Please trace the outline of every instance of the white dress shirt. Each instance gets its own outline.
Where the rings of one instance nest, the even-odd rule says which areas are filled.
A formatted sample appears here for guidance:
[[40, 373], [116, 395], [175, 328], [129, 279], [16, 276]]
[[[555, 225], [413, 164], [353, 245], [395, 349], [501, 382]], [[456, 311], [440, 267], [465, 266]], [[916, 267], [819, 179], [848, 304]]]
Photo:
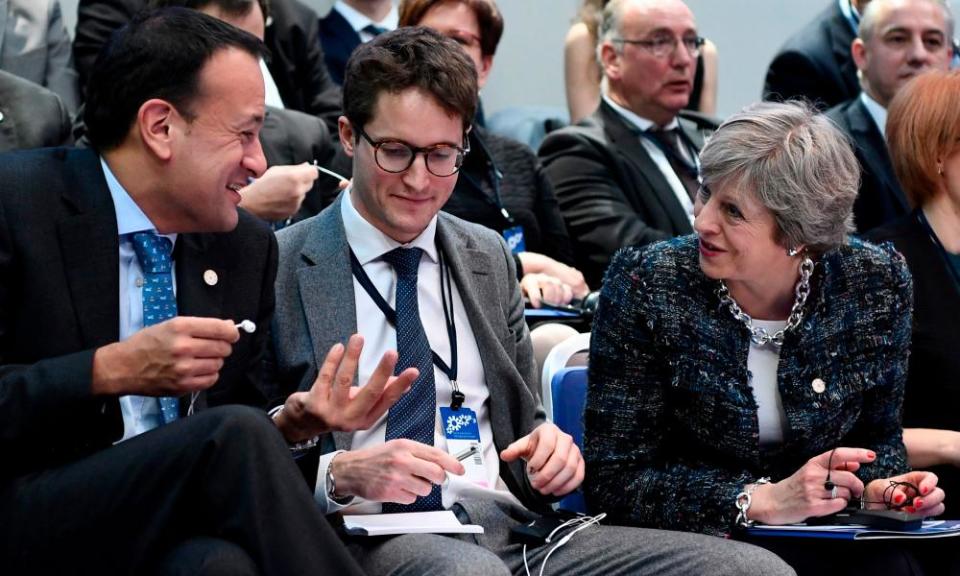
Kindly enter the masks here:
[[260, 68], [264, 79], [265, 89], [265, 105], [279, 109], [283, 109], [285, 108], [277, 86], [264, 60], [261, 57], [260, 62]]
[[[670, 186], [677, 200], [684, 209], [692, 227], [694, 220], [694, 205], [686, 188], [674, 170], [664, 152], [647, 137], [638, 136], [641, 143]], [[605, 94], [601, 98], [630, 124], [642, 133], [656, 126], [653, 121], [646, 119], [619, 105]], [[680, 151], [686, 161], [694, 165], [699, 169], [699, 157], [685, 146], [680, 145]], [[662, 127], [663, 130], [682, 129], [675, 117], [670, 123]]]
[[[422, 323], [432, 349], [449, 365], [451, 357], [451, 350], [441, 297], [438, 249], [435, 240], [437, 217], [433, 218], [425, 230], [410, 243], [402, 245], [384, 234], [363, 218], [353, 205], [352, 194], [348, 191], [340, 206], [348, 243], [374, 286], [391, 307], [395, 307], [396, 274], [391, 265], [381, 259], [382, 255], [400, 246], [421, 248], [424, 252], [418, 270], [418, 303]], [[499, 477], [500, 465], [493, 437], [489, 411], [489, 392], [485, 384], [483, 365], [478, 347], [456, 283], [453, 282], [453, 314], [456, 327], [458, 359], [457, 384], [466, 397], [464, 406], [473, 410], [477, 416], [487, 477], [485, 487], [472, 483], [461, 477], [449, 474], [442, 488], [443, 507], [449, 508], [462, 497], [492, 497], [520, 507], [519, 501], [509, 493]], [[353, 282], [358, 332], [365, 337], [358, 370], [358, 381], [362, 386], [368, 381], [384, 352], [396, 349], [396, 331], [355, 277]], [[327, 498], [326, 472], [335, 452], [321, 456], [314, 499], [326, 513], [335, 512], [345, 507]], [[380, 446], [385, 442], [386, 420], [385, 414], [369, 430], [354, 432], [351, 450]], [[449, 377], [434, 366], [437, 406], [450, 406], [452, 390]], [[352, 513], [380, 513], [381, 503], [355, 498], [349, 503]], [[436, 409], [434, 446], [445, 451], [447, 444]]]
[[[101, 164], [114, 205], [119, 235], [119, 320], [119, 340], [124, 341], [143, 327], [143, 306], [142, 295], [143, 273], [133, 247], [132, 237], [135, 232], [150, 231], [156, 232], [156, 228], [118, 181], [102, 157]], [[120, 442], [157, 427], [163, 422], [157, 397], [123, 396], [119, 398], [124, 425], [124, 434]], [[175, 244], [177, 234], [162, 235]], [[176, 278], [173, 270], [173, 288], [176, 295]]]
[[360, 37], [361, 41], [365, 43], [373, 39], [374, 35], [364, 30], [365, 27], [371, 24], [388, 31], [395, 30], [398, 26], [399, 19], [398, 12], [396, 5], [392, 5], [390, 10], [386, 16], [379, 22], [372, 20], [341, 0], [339, 0], [334, 4], [333, 9], [337, 10], [351, 26]]
[[860, 98], [876, 126], [883, 136], [886, 137], [885, 130], [888, 113], [886, 109], [872, 98], [865, 92], [861, 92]]

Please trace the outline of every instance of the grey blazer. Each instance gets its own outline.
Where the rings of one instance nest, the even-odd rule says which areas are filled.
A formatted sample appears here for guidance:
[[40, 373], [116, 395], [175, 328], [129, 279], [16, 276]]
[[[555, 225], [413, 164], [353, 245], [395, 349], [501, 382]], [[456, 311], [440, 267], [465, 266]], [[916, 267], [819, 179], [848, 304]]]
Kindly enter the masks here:
[[[440, 212], [436, 240], [449, 261], [449, 266], [471, 324], [483, 362], [495, 445], [500, 451], [546, 420], [540, 401], [537, 374], [512, 256], [504, 241], [495, 232]], [[337, 342], [345, 342], [357, 329], [354, 287], [340, 204], [345, 197], [342, 193], [335, 202], [319, 214], [279, 232], [280, 264], [276, 285], [277, 308], [273, 328], [273, 344], [269, 372], [277, 388], [273, 404], [279, 404], [291, 392], [310, 388], [328, 350]], [[542, 509], [547, 501], [530, 488], [522, 462], [502, 463], [500, 475], [512, 493], [531, 509]], [[351, 448], [352, 434], [335, 432], [323, 442], [323, 451]], [[301, 466], [311, 487], [315, 484], [318, 452], [302, 460]]]
[[79, 90], [78, 77], [72, 62], [72, 44], [62, 17], [59, 0], [0, 0], [0, 69], [4, 70], [43, 86], [56, 93], [67, 107], [71, 114], [75, 113], [79, 103]]

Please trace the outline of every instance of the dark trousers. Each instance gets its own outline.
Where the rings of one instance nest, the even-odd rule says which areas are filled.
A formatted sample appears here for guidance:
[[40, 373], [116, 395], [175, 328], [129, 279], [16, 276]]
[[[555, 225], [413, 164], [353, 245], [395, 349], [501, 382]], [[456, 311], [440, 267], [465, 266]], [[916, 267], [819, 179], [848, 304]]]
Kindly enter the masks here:
[[65, 466], [16, 478], [0, 487], [0, 569], [5, 574], [262, 574], [267, 575], [362, 574], [314, 503], [312, 495], [276, 427], [263, 412], [240, 406], [210, 409], [139, 436]]

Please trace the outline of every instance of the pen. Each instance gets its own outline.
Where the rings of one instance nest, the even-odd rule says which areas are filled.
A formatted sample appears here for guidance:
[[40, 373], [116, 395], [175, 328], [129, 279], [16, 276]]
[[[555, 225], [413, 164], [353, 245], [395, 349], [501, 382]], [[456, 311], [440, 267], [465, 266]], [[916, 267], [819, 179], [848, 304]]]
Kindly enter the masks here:
[[459, 461], [462, 461], [477, 453], [477, 449], [476, 445], [471, 445], [471, 447], [456, 455], [456, 459]]

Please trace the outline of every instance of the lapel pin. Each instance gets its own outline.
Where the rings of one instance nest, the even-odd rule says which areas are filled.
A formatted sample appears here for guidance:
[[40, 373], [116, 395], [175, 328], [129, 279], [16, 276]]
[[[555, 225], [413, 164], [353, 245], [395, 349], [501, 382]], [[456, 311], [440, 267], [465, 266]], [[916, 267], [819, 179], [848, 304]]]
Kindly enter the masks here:
[[209, 286], [213, 286], [217, 285], [218, 281], [218, 276], [216, 272], [211, 269], [207, 269], [203, 274], [203, 278], [205, 283]]
[[812, 381], [812, 389], [818, 394], [822, 394], [825, 390], [826, 386], [825, 381], [820, 378], [817, 378]]

